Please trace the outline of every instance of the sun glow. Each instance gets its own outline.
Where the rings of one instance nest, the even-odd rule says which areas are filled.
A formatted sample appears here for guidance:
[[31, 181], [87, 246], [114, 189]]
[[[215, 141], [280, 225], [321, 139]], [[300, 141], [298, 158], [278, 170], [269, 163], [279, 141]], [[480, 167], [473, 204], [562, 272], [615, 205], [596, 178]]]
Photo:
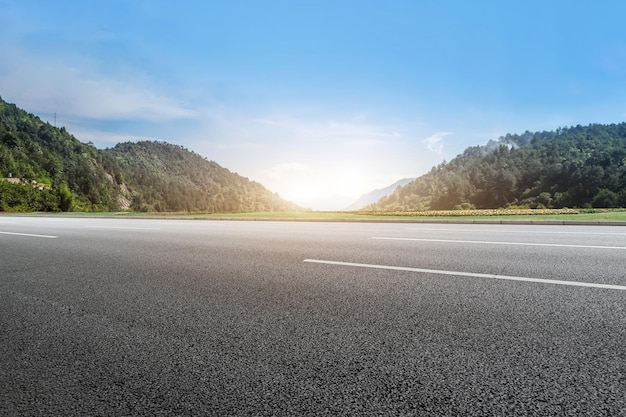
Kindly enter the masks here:
[[270, 188], [278, 192], [280, 196], [306, 208], [311, 208], [315, 210], [341, 210], [352, 203], [363, 194], [372, 190], [377, 184], [372, 185], [370, 179], [365, 170], [355, 165], [336, 167], [324, 167], [320, 169], [314, 169], [304, 164], [285, 164], [275, 167], [270, 176], [271, 182]]

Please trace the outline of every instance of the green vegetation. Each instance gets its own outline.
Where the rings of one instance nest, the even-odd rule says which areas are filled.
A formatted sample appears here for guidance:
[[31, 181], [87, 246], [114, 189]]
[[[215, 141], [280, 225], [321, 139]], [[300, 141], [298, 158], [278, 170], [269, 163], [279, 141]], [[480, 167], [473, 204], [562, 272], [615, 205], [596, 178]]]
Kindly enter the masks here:
[[[600, 222], [626, 222], [626, 210], [618, 209], [545, 209], [541, 210], [531, 209], [523, 210], [514, 209], [510, 210], [433, 211], [411, 212], [365, 212], [361, 211], [349, 212], [288, 212], [254, 213], [220, 214], [194, 215], [193, 218], [222, 219], [260, 220], [292, 220], [347, 221], [395, 221], [400, 220], [409, 222], [432, 221], [518, 221], [523, 222], [528, 221], [539, 222], [543, 221]], [[176, 217], [190, 217], [185, 215]]]
[[527, 221], [543, 221], [547, 220], [566, 221], [626, 222], [626, 209], [573, 209], [565, 208], [563, 209], [496, 209], [474, 210], [444, 210], [411, 212], [407, 211], [393, 212], [366, 212], [362, 211], [356, 212], [364, 216], [369, 216], [377, 218], [443, 220], [473, 220], [477, 221], [486, 220], [502, 221], [506, 220]]
[[[365, 212], [361, 211], [347, 212], [328, 212], [306, 211], [271, 212], [229, 213], [161, 213], [119, 212], [115, 213], [97, 212], [86, 213], [82, 212], [44, 214], [47, 215], [105, 217], [132, 217], [209, 220], [220, 220], [317, 221], [392, 222], [396, 221], [409, 222], [490, 222], [496, 223], [505, 222], [537, 223], [548, 222], [566, 223], [587, 222], [600, 224], [609, 222], [613, 223], [622, 222], [626, 225], [626, 209], [498, 209], [496, 210], [469, 210], [465, 211], [455, 210], [446, 211], [394, 212]], [[39, 213], [27, 213], [21, 215], [42, 215]]]
[[510, 220], [519, 221], [563, 221], [626, 222], [626, 210], [616, 209], [550, 209], [538, 210], [532, 209], [524, 210], [515, 209], [511, 210], [430, 211], [422, 212], [365, 212], [361, 211], [349, 212], [283, 212], [261, 213], [216, 214], [210, 215], [194, 216], [194, 218], [228, 219], [269, 220], [315, 220], [338, 221], [392, 221], [396, 220], [413, 221], [502, 221]]
[[137, 211], [148, 212], [175, 212], [179, 211], [212, 213], [221, 212], [231, 213], [255, 211], [274, 211], [297, 210], [297, 206], [282, 199], [267, 190], [260, 184], [231, 172], [212, 161], [207, 160], [199, 155], [182, 147], [164, 142], [123, 143], [102, 152], [114, 159], [123, 173], [126, 183], [133, 192], [130, 198], [131, 208]]
[[429, 172], [365, 209], [369, 211], [407, 211], [456, 210], [506, 208], [626, 207], [626, 122], [621, 124], [580, 126], [558, 129], [554, 132], [527, 132], [522, 135], [507, 135], [482, 147], [472, 147], [451, 161], [435, 167]]
[[[484, 146], [472, 147], [448, 163], [444, 163], [358, 213], [331, 213], [307, 212], [266, 189], [260, 184], [238, 175], [180, 146], [159, 142], [121, 143], [111, 149], [99, 150], [78, 140], [63, 128], [58, 129], [0, 98], [0, 211], [24, 212], [43, 211], [115, 212], [122, 210], [147, 213], [206, 213], [216, 217], [216, 213], [239, 213], [241, 218], [371, 219], [414, 218], [480, 218], [495, 216], [541, 216], [606, 216], [610, 220], [623, 216], [622, 212], [567, 210], [547, 213], [544, 209], [626, 207], [626, 124], [580, 126], [558, 129], [554, 132], [527, 132], [521, 135], [507, 135]], [[473, 210], [478, 209], [519, 209], [495, 213]]]
[[162, 142], [120, 143], [112, 149], [99, 150], [90, 145], [82, 143], [63, 128], [58, 129], [0, 98], [0, 211], [24, 212], [33, 211], [53, 212], [58, 211], [109, 212], [123, 209], [146, 212], [184, 211], [189, 212], [225, 212], [299, 210], [297, 206], [280, 198], [259, 184], [238, 175], [181, 147]]
[[[119, 175], [110, 157], [91, 146], [80, 142], [63, 128], [58, 129], [30, 114], [0, 99], [0, 211], [68, 211], [72, 210], [91, 211], [113, 210], [118, 208], [116, 184], [108, 179], [111, 174]], [[7, 177], [20, 181], [18, 183], [8, 182]]]

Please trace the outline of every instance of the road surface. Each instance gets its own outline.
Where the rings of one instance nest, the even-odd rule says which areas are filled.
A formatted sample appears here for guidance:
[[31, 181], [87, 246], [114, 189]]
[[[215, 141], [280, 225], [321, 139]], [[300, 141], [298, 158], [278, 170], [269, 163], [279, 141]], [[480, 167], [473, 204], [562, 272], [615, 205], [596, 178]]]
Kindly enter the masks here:
[[461, 415], [547, 415], [626, 416], [626, 228], [603, 226], [553, 226], [221, 221], [24, 217], [3, 215], [0, 224], [0, 415], [168, 415], [262, 416], [277, 415], [393, 415], [398, 416]]

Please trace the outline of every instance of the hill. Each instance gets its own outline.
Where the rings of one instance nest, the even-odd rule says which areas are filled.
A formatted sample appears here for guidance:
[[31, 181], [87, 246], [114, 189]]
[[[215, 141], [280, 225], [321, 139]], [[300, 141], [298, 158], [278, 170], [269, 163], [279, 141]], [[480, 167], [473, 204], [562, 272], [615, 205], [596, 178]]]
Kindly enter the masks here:
[[63, 128], [57, 129], [39, 118], [0, 99], [0, 179], [12, 177], [18, 181], [0, 181], [0, 211], [65, 211], [76, 210], [93, 211], [116, 210], [119, 205], [117, 199], [119, 187], [111, 178], [121, 179], [121, 174], [114, 161], [92, 146], [82, 143]]
[[528, 131], [521, 135], [509, 134], [483, 146], [471, 147], [449, 162], [433, 167], [431, 171], [397, 190], [392, 194], [365, 208], [365, 210], [388, 211], [411, 211], [474, 208], [499, 208], [517, 206], [533, 208], [594, 207], [626, 207], [626, 123], [606, 125], [593, 124], [532, 133]]
[[0, 98], [0, 211], [114, 211], [128, 208], [138, 211], [240, 212], [298, 210], [297, 206], [280, 198], [266, 189], [260, 184], [238, 175], [181, 147], [163, 142], [122, 143], [111, 149], [99, 150], [92, 146], [81, 142], [62, 127], [58, 128]]
[[344, 211], [351, 211], [358, 210], [371, 204], [375, 203], [383, 197], [391, 194], [399, 187], [405, 185], [410, 182], [416, 178], [408, 178], [406, 179], [402, 179], [386, 187], [374, 190], [361, 196], [354, 202], [349, 206], [344, 209]]
[[110, 149], [103, 151], [116, 162], [124, 174], [127, 186], [132, 192], [131, 207], [143, 211], [195, 211], [212, 213], [217, 212], [263, 212], [299, 210], [297, 206], [280, 198], [266, 189], [260, 184], [234, 173], [212, 161], [207, 160], [201, 156], [182, 147], [164, 142], [152, 142], [144, 141], [136, 143], [121, 143]]

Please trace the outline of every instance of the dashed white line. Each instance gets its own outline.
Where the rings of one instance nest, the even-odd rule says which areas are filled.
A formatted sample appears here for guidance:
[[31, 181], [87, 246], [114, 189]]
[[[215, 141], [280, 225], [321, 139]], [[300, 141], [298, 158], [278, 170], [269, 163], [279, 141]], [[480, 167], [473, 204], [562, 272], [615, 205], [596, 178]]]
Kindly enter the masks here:
[[0, 230], [0, 234], [9, 235], [21, 236], [32, 237], [47, 238], [54, 239], [59, 237], [57, 236], [46, 235], [34, 234], [21, 233], [9, 232], [1, 232]]
[[440, 270], [406, 267], [357, 263], [310, 259], [305, 259], [304, 262], [322, 264], [363, 268], [412, 272], [453, 276], [458, 276], [515, 281], [571, 286], [597, 288], [626, 291], [626, 286], [575, 281], [569, 281], [511, 276], [491, 274], [487, 274], [457, 271]]
[[372, 237], [372, 239], [377, 240], [413, 241], [425, 242], [446, 243], [480, 244], [503, 245], [533, 246], [550, 247], [574, 248], [595, 249], [607, 249], [626, 250], [626, 247], [620, 246], [607, 246], [585, 245], [552, 244], [544, 243], [511, 242], [493, 241], [454, 240], [442, 239], [411, 238], [391, 237]]

